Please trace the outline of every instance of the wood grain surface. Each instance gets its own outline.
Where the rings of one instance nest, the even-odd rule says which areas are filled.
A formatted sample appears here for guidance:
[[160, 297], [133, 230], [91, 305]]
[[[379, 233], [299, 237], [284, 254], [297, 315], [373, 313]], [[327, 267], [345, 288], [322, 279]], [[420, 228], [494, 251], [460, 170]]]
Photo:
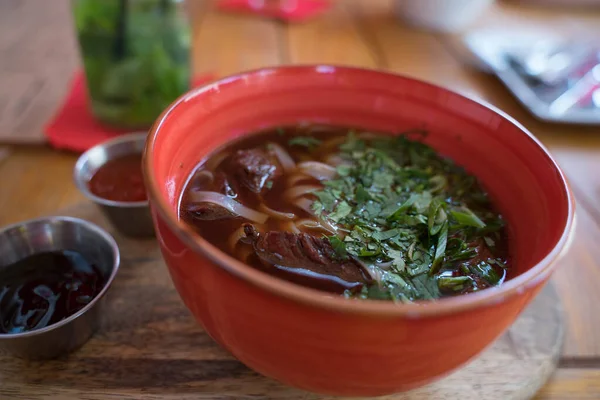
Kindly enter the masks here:
[[78, 54], [70, 14], [69, 0], [38, 1], [34, 0], [0, 0], [0, 143], [17, 143], [40, 144], [46, 142], [43, 132], [44, 125], [55, 113], [67, 91], [67, 86], [78, 64]]
[[[467, 65], [449, 43], [451, 38], [410, 29], [394, 19], [390, 12], [390, 0], [338, 0], [329, 12], [320, 17], [298, 25], [288, 25], [278, 21], [215, 12], [209, 0], [191, 0], [191, 15], [194, 26], [194, 66], [196, 71], [223, 75], [246, 69], [287, 63], [328, 62], [376, 68], [421, 78], [492, 103], [517, 119], [529, 129], [546, 145], [565, 171], [576, 196], [578, 219], [576, 234], [572, 247], [552, 280], [565, 308], [566, 337], [558, 370], [535, 399], [600, 399], [600, 318], [596, 309], [600, 301], [600, 251], [598, 246], [600, 235], [600, 128], [541, 123], [536, 120], [492, 77]], [[44, 148], [16, 147], [0, 165], [0, 225], [51, 213], [83, 199], [72, 184], [71, 171], [77, 156]], [[582, 32], [589, 37], [598, 35], [600, 28], [600, 12], [592, 10], [551, 9], [512, 5], [497, 2], [487, 16], [477, 21], [473, 28], [504, 27], [527, 30], [536, 27], [569, 34]], [[11, 12], [22, 0], [0, 0], [0, 31], [15, 13]], [[44, 42], [50, 54], [60, 54], [63, 44], [33, 35], [32, 42]], [[7, 64], [6, 47], [9, 39], [0, 34], [0, 81]], [[28, 15], [21, 15], [18, 22], [10, 21], [14, 29], [8, 36], [25, 35]], [[10, 134], [11, 128], [4, 121], [6, 100], [0, 100], [0, 136]], [[57, 11], [47, 13], [40, 26], [54, 25]], [[102, 354], [96, 354], [94, 361], [102, 362]], [[0, 84], [0, 99], [4, 99], [4, 88]], [[131, 347], [143, 347], [143, 342], [135, 342]], [[31, 374], [29, 380], [43, 379]], [[25, 135], [31, 135], [33, 130], [26, 130]], [[157, 380], [163, 371], [157, 370]]]
[[0, 147], [0, 162], [6, 158], [7, 158], [10, 153], [10, 148], [8, 147]]
[[[302, 399], [320, 400], [330, 399], [286, 387], [252, 372], [219, 347], [203, 331], [183, 305], [173, 286], [155, 240], [133, 240], [122, 236], [112, 227], [93, 203], [85, 202], [56, 213], [81, 218], [97, 224], [111, 233], [117, 241], [122, 257], [120, 270], [108, 295], [101, 329], [92, 339], [76, 352], [56, 360], [41, 362], [28, 362], [0, 354], [0, 399], [89, 399], [99, 400], [107, 398], [130, 399]], [[552, 285], [548, 285], [503, 337], [497, 341], [473, 362], [441, 381], [408, 393], [382, 397], [389, 400], [460, 399], [464, 400], [529, 399], [542, 385], [553, 371], [559, 355], [564, 333], [561, 303]]]

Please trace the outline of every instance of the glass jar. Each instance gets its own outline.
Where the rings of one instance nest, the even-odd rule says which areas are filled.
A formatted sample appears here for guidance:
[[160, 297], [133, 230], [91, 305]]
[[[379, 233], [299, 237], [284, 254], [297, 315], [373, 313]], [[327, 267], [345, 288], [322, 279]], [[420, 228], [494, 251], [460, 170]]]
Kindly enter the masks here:
[[88, 94], [93, 115], [101, 122], [112, 127], [128, 129], [147, 129], [166, 107], [190, 87], [190, 31], [189, 24], [183, 13], [181, 1], [175, 0], [73, 0], [73, 7], [76, 29], [87, 82]]

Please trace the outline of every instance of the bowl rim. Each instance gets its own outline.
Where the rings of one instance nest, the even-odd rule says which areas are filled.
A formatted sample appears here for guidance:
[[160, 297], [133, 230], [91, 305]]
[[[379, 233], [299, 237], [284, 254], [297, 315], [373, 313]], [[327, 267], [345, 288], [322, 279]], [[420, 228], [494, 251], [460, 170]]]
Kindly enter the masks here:
[[0, 235], [12, 229], [27, 225], [39, 223], [46, 223], [54, 221], [61, 221], [81, 225], [98, 235], [100, 239], [107, 242], [113, 251], [112, 264], [112, 270], [102, 289], [87, 305], [80, 310], [66, 318], [53, 324], [47, 325], [46, 327], [20, 333], [12, 333], [10, 334], [0, 333], [0, 340], [4, 340], [25, 338], [37, 336], [60, 328], [72, 322], [93, 308], [104, 296], [112, 284], [119, 270], [120, 264], [120, 253], [118, 245], [112, 235], [97, 225], [93, 223], [79, 218], [67, 216], [49, 216], [26, 220], [9, 225], [0, 228]]
[[[89, 190], [87, 183], [81, 173], [84, 164], [88, 161], [90, 154], [101, 149], [112, 147], [123, 143], [130, 142], [145, 141], [148, 136], [148, 132], [142, 131], [137, 131], [120, 135], [114, 138], [106, 140], [90, 148], [80, 155], [77, 160], [73, 169], [73, 181], [80, 192], [89, 199], [98, 204], [111, 207], [126, 208], [146, 207], [150, 204], [148, 200], [131, 202], [110, 200], [96, 195]], [[143, 150], [138, 154], [143, 155]]]
[[[504, 112], [488, 103], [426, 81], [398, 74], [370, 69], [329, 64], [306, 64], [302, 65], [268, 67], [245, 71], [225, 77], [189, 91], [178, 98], [160, 115], [150, 130], [143, 156], [143, 173], [151, 206], [173, 233], [195, 252], [205, 257], [218, 267], [238, 278], [273, 295], [305, 305], [347, 314], [358, 314], [375, 317], [394, 317], [417, 318], [449, 314], [502, 303], [511, 297], [522, 294], [547, 280], [557, 263], [555, 261], [566, 253], [572, 241], [575, 224], [575, 201], [567, 180], [564, 174], [545, 146], [521, 124]], [[457, 95], [493, 112], [517, 127], [543, 154], [552, 164], [567, 198], [567, 217], [559, 239], [545, 257], [525, 272], [496, 287], [465, 295], [411, 303], [402, 303], [365, 299], [353, 300], [299, 285], [279, 279], [249, 266], [221, 251], [179, 220], [176, 214], [162, 197], [152, 172], [154, 168], [153, 155], [157, 137], [163, 124], [180, 104], [188, 102], [197, 96], [215, 89], [223, 90], [220, 85], [252, 76], [270, 74], [284, 74], [292, 72], [309, 74], [323, 70], [347, 73], [359, 73], [367, 75], [384, 75], [391, 79], [415, 82], [435, 88], [449, 94]]]

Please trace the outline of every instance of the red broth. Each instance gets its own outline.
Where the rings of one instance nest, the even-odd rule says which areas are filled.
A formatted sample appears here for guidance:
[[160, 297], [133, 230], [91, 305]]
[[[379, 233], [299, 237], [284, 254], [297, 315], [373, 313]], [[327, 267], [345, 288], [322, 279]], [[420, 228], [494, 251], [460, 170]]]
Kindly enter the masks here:
[[333, 126], [290, 126], [248, 135], [220, 149], [201, 162], [183, 191], [180, 206], [180, 218], [221, 250], [264, 272], [298, 284], [351, 297], [405, 301], [422, 300], [469, 293], [501, 284], [509, 275], [507, 243], [503, 221], [477, 179], [421, 142], [419, 137], [396, 137]]
[[125, 202], [135, 202], [148, 200], [143, 181], [141, 166], [142, 158], [141, 154], [130, 154], [109, 161], [96, 171], [89, 182], [89, 190], [96, 196], [109, 200]]

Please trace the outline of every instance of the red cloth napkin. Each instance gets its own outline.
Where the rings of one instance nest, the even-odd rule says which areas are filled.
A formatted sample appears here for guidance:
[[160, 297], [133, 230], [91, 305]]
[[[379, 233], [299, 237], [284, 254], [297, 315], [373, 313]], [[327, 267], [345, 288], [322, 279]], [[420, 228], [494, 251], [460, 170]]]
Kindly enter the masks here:
[[299, 22], [326, 11], [330, 6], [329, 1], [325, 0], [221, 0], [217, 5], [218, 9], [226, 11], [253, 13], [271, 18], [275, 18], [290, 22]]
[[[44, 132], [46, 137], [51, 145], [57, 148], [79, 151], [84, 151], [106, 140], [114, 137], [120, 134], [131, 132], [130, 130], [126, 131], [121, 131], [105, 127], [95, 120], [88, 106], [87, 92], [85, 85], [85, 77], [83, 72], [79, 71], [75, 75], [63, 104], [55, 116], [47, 124]], [[213, 75], [205, 75], [195, 78], [192, 84], [195, 87], [200, 86], [213, 80]]]

